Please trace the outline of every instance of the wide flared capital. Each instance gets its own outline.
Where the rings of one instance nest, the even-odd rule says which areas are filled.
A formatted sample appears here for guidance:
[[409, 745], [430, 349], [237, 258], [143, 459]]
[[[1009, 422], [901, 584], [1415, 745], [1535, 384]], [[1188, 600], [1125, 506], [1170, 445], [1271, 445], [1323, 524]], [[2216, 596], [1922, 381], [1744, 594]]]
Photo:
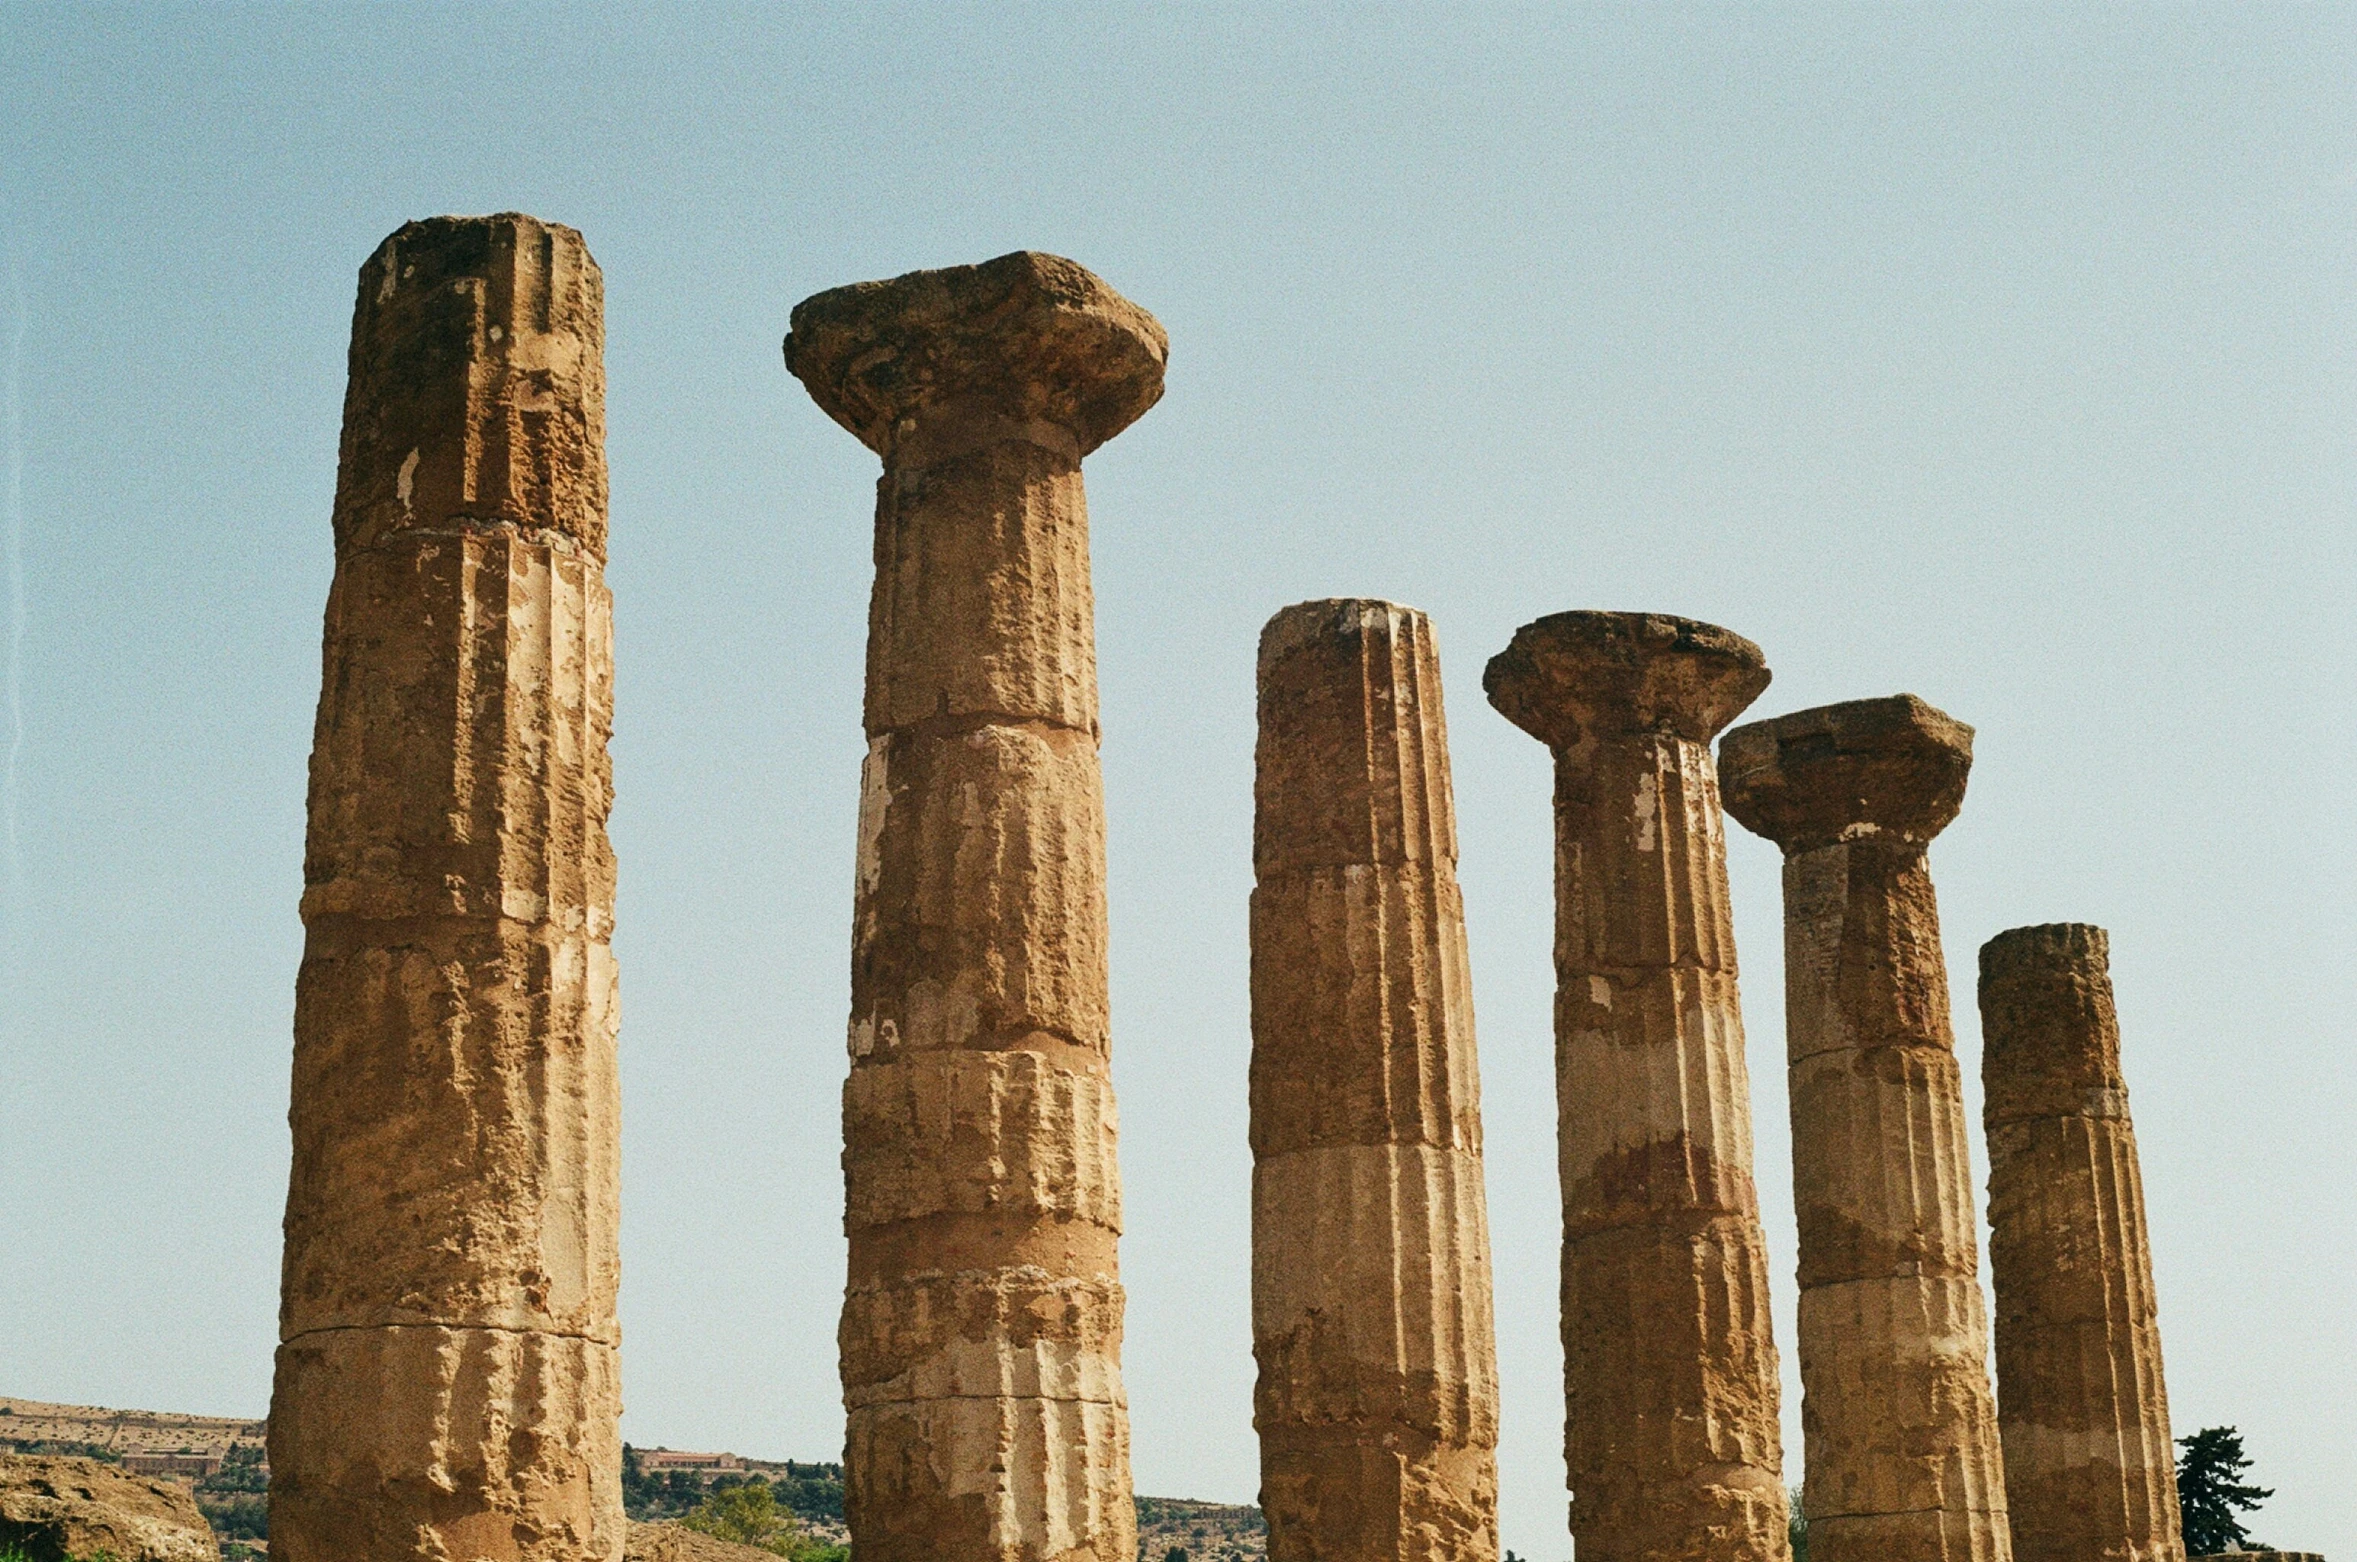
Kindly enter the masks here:
[[828, 415], [889, 461], [904, 439], [930, 422], [1043, 423], [1065, 432], [1083, 456], [1127, 427], [1161, 398], [1168, 349], [1166, 333], [1154, 318], [1080, 265], [1057, 256], [1022, 250], [980, 264], [925, 271], [823, 291], [795, 306], [784, 346], [786, 365]]
[[1727, 733], [1719, 748], [1718, 770], [1726, 810], [1748, 829], [1795, 853], [1868, 833], [1927, 843], [1952, 821], [1960, 809], [1971, 763], [1973, 731], [1911, 694], [1824, 706], [1742, 726]]
[[1571, 749], [1592, 738], [1659, 733], [1705, 744], [1753, 702], [1771, 681], [1760, 647], [1724, 628], [1671, 615], [1626, 612], [1574, 611], [1550, 615], [1523, 626], [1485, 669], [1483, 687], [1493, 706], [1514, 723], [1557, 750]]

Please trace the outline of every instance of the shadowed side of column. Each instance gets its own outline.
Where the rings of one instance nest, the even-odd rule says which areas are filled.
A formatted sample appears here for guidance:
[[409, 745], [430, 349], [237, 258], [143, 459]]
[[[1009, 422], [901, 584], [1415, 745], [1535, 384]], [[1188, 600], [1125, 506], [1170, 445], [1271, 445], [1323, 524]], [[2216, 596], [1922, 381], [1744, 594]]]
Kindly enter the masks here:
[[1262, 1446], [1262, 1499], [1273, 1562], [1477, 1562], [1497, 1557], [1497, 1382], [1475, 1046], [1438, 659], [1424, 615], [1383, 601], [1308, 602], [1277, 613], [1261, 635], [1252, 931], [1255, 1419]]
[[1799, 1349], [1803, 1385], [1811, 1562], [2003, 1562], [2009, 1553], [1963, 1104], [1927, 844], [1958, 812], [1971, 762], [1971, 729], [1905, 695], [1824, 707], [1734, 729], [1721, 743], [1719, 768], [1729, 813], [1785, 851], [1786, 999], [1800, 1284]]
[[612, 691], [610, 605], [602, 577], [606, 519], [601, 279], [577, 232], [511, 214], [414, 222], [387, 239], [360, 274], [335, 511], [336, 566], [326, 614], [323, 685], [313, 750], [290, 1121], [293, 1134], [278, 1360], [270, 1423], [273, 1551], [301, 1562], [432, 1557], [560, 1562], [619, 1557], [618, 1122], [609, 757]]
[[851, 1071], [843, 1094], [849, 1277], [839, 1339], [848, 1420], [846, 1513], [861, 1562], [1133, 1562], [1137, 1543], [1120, 1364], [1119, 1197], [1107, 1003], [1104, 837], [1088, 531], [1079, 461], [1159, 396], [1166, 343], [1154, 320], [1071, 261], [1027, 253], [820, 293], [795, 308], [785, 359], [821, 408], [881, 454], [852, 955]]
[[2184, 1556], [2157, 1310], [2138, 1156], [2125, 1085], [2104, 929], [2074, 923], [2012, 928], [1982, 946], [1979, 982], [2000, 1414], [2014, 1550], [2019, 1562], [2175, 1562]]
[[1526, 624], [1487, 668], [1484, 687], [1495, 707], [1554, 751], [1557, 860], [1557, 1061], [1564, 1216], [1563, 1307], [1572, 1528], [1583, 1562], [1666, 1562], [1670, 1558], [1783, 1559], [1789, 1550], [1778, 1416], [1779, 1390], [1753, 1166], [1751, 1116], [1712, 738], [1766, 688], [1770, 676], [1757, 646], [1721, 628], [1665, 615], [1576, 612]]

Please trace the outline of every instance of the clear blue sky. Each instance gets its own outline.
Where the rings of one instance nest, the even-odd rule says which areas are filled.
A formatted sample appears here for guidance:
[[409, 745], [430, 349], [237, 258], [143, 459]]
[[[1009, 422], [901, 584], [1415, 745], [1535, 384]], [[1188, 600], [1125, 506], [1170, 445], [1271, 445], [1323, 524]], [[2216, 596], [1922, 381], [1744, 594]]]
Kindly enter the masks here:
[[[842, 1260], [837, 1146], [873, 458], [815, 410], [779, 362], [789, 307], [820, 287], [1035, 246], [1075, 256], [1160, 316], [1174, 344], [1167, 400], [1093, 460], [1137, 1482], [1148, 1493], [1250, 1499], [1245, 941], [1254, 635], [1277, 606], [1313, 595], [1383, 594], [1432, 612], [1446, 660], [1485, 1081], [1504, 1381], [1506, 1542], [1537, 1562], [1565, 1558], [1555, 1309], [1546, 755], [1481, 702], [1478, 669], [1521, 621], [1563, 607], [1658, 608], [1725, 623], [1762, 643], [1778, 677], [1755, 713], [1909, 689], [1980, 729], [1971, 796], [1934, 853], [1968, 1075], [1978, 1074], [1975, 950], [2004, 926], [2072, 918], [2111, 928], [2179, 1430], [2234, 1422], [2278, 1496], [2254, 1526], [2272, 1544], [2357, 1552], [2357, 1156], [2357, 893], [2357, 529], [2357, 12], [2346, 6], [1373, 9], [1292, 7], [166, 7], [0, 6], [0, 349], [9, 405], [7, 754], [0, 1052], [0, 1392], [253, 1415], [269, 1392], [305, 783], [346, 338], [358, 264], [404, 219], [517, 207], [582, 229], [607, 275], [624, 1017], [626, 1435], [640, 1442], [831, 1458], [841, 1444], [833, 1339]], [[1775, 852], [1733, 832], [1763, 1194], [1790, 1378], [1792, 1255]]]

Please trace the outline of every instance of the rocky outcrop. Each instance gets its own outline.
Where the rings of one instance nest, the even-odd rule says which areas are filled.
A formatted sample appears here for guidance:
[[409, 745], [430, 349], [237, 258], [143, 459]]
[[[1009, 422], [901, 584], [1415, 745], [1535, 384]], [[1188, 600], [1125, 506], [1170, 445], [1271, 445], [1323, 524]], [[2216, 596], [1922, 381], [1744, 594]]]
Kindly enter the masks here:
[[0, 1544], [13, 1544], [35, 1562], [55, 1562], [106, 1555], [116, 1562], [218, 1562], [219, 1544], [188, 1491], [176, 1484], [131, 1475], [117, 1466], [86, 1458], [0, 1455]]
[[622, 1562], [775, 1562], [776, 1554], [758, 1547], [727, 1541], [695, 1531], [675, 1522], [653, 1523], [633, 1523], [628, 1524]]

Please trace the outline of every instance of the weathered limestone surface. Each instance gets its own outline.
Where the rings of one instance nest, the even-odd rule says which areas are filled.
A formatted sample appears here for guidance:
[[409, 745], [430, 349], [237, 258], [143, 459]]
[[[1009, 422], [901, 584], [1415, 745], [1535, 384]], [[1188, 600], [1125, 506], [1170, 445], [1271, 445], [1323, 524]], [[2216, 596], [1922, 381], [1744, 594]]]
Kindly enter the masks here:
[[117, 1465], [89, 1458], [0, 1455], [0, 1545], [31, 1559], [111, 1558], [115, 1562], [219, 1562], [219, 1543], [188, 1489], [174, 1482], [133, 1476]]
[[1799, 1338], [1811, 1562], [2003, 1562], [2010, 1556], [1962, 1093], [1927, 845], [1959, 810], [1971, 761], [1971, 729], [1906, 694], [1809, 710], [1731, 730], [1720, 746], [1719, 772], [1729, 814], [1784, 849], [1787, 1032], [1800, 1280]]
[[605, 520], [601, 277], [576, 231], [511, 214], [410, 223], [385, 241], [361, 272], [334, 518], [336, 547], [313, 756], [291, 1111], [294, 1151], [286, 1218], [280, 1343], [270, 1425], [273, 1555], [300, 1561], [616, 1558], [624, 1540], [619, 1484], [617, 1008], [612, 932], [610, 603], [602, 578]]
[[778, 1553], [760, 1547], [723, 1540], [687, 1528], [676, 1522], [644, 1523], [632, 1522], [628, 1526], [623, 1562], [768, 1562]]
[[1984, 1039], [1984, 1115], [1990, 1155], [1989, 1206], [2001, 1425], [2014, 1549], [2018, 1562], [2176, 1562], [2184, 1553], [2141, 1174], [2121, 1063], [2106, 932], [2090, 925], [2060, 924], [2012, 928], [1981, 948], [1979, 993]]
[[1438, 659], [1425, 615], [1384, 601], [1307, 602], [1277, 613], [1261, 635], [1252, 944], [1253, 1305], [1262, 1486], [1271, 1562], [1476, 1562], [1497, 1557], [1497, 1379], [1474, 1032]]
[[1753, 1166], [1753, 1143], [1713, 737], [1765, 689], [1770, 675], [1755, 645], [1715, 626], [1661, 615], [1575, 611], [1526, 624], [1486, 669], [1485, 690], [1499, 711], [1554, 750], [1557, 858], [1557, 1057], [1565, 1233], [1563, 1295], [1572, 1527], [1582, 1562], [1742, 1562], [1788, 1556], [1787, 1499], [1781, 1475], [1779, 1384]]
[[785, 360], [822, 409], [881, 455], [871, 609], [845, 1120], [849, 1280], [839, 1339], [848, 1412], [846, 1515], [861, 1562], [1134, 1562], [1136, 1541], [1120, 1351], [1119, 1198], [1108, 1034], [1104, 844], [1088, 538], [1080, 459], [1154, 404], [1168, 347], [1155, 320], [1072, 261], [1022, 251], [988, 262], [822, 292], [794, 309]]

